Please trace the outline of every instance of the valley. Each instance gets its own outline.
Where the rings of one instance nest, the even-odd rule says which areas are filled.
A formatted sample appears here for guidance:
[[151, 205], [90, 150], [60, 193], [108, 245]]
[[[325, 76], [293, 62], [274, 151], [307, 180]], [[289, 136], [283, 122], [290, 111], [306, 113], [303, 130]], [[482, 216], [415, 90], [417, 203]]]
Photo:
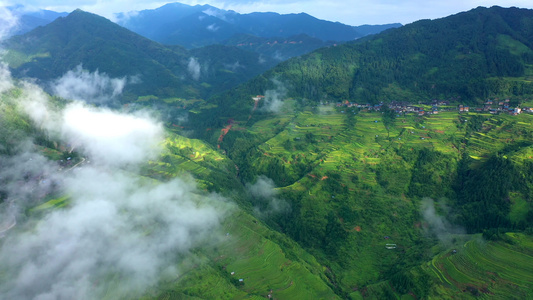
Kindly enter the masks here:
[[[173, 4], [158, 10], [143, 11], [128, 25], [138, 31], [152, 29], [143, 22], [151, 18], [169, 24], [158, 12], [181, 7], [185, 16], [174, 23], [209, 20], [229, 33], [215, 44], [209, 34], [193, 40], [189, 32], [157, 33], [162, 41], [182, 36], [189, 45], [162, 45], [99, 16], [80, 10], [5, 42], [5, 65], [0, 65], [0, 252], [0, 298], [167, 299], [528, 299], [533, 297], [533, 86], [531, 79], [533, 60], [533, 10], [516, 8], [482, 7], [440, 19], [420, 21], [342, 44], [294, 33], [297, 21], [282, 38], [269, 35], [259, 20], [285, 20], [292, 17], [315, 22], [309, 15], [256, 14], [257, 27], [226, 39], [252, 16], [220, 10], [231, 22], [206, 13], [208, 7]], [[318, 20], [320, 24], [353, 34], [354, 27]], [[286, 55], [283, 59], [272, 58], [282, 49]]]

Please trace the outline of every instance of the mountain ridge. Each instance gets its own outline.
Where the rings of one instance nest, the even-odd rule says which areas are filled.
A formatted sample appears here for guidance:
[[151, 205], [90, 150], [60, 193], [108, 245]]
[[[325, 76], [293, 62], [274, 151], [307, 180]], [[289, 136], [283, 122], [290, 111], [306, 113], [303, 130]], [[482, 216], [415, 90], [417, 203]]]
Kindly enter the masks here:
[[[117, 23], [136, 32], [162, 43], [179, 44], [188, 48], [206, 45], [214, 41], [204, 41], [200, 38], [196, 45], [186, 42], [193, 37], [186, 37], [185, 40], [171, 36], [172, 31], [177, 30], [180, 26], [196, 26], [195, 34], [197, 39], [204, 34], [209, 34], [208, 29], [200, 30], [199, 24], [188, 22], [179, 22], [182, 18], [201, 13], [216, 18], [227, 26], [232, 25], [237, 34], [250, 34], [265, 38], [279, 37], [284, 38], [304, 33], [312, 37], [318, 38], [324, 41], [332, 40], [342, 42], [351, 40], [389, 28], [402, 26], [398, 23], [382, 25], [365, 25], [361, 26], [363, 33], [358, 32], [358, 26], [351, 26], [336, 22], [321, 20], [305, 13], [280, 14], [272, 12], [255, 12], [247, 14], [240, 14], [233, 11], [222, 10], [209, 5], [200, 5], [190, 6], [176, 2], [167, 4], [161, 7], [151, 10], [144, 10], [133, 13], [121, 13], [116, 15]], [[215, 42], [220, 43], [224, 41], [225, 37], [233, 33], [220, 31], [221, 36]]]

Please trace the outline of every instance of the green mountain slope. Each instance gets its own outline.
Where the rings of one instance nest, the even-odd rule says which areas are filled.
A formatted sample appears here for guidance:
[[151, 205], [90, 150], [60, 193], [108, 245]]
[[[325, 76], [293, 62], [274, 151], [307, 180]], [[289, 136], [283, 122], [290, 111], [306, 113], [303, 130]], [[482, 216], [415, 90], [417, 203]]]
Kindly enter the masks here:
[[[244, 186], [239, 182], [235, 165], [225, 156], [204, 142], [177, 135], [169, 129], [166, 133], [161, 155], [153, 160], [144, 162], [139, 175], [133, 170], [113, 170], [138, 177], [138, 183], [155, 184], [171, 181], [175, 178], [194, 176], [197, 188], [194, 193], [201, 199], [215, 192], [231, 200], [231, 213], [224, 219], [208, 241], [179, 257], [167, 258], [168, 265], [180, 271], [173, 278], [161, 275], [157, 283], [134, 297], [141, 298], [191, 298], [262, 299], [269, 294], [283, 298], [311, 297], [318, 296], [328, 299], [339, 299], [329, 284], [323, 268], [314, 257], [286, 236], [271, 229], [253, 215]], [[13, 88], [0, 94], [0, 120], [3, 125], [0, 129], [0, 165], [6, 168], [6, 163], [16, 157], [19, 165], [23, 159], [25, 151], [32, 150], [47, 157], [46, 165], [67, 167], [64, 172], [60, 167], [58, 175], [84, 168], [90, 168], [88, 160], [92, 159], [67, 149], [57, 136], [47, 134], [26, 116], [19, 104], [22, 97], [26, 97], [21, 88]], [[0, 224], [0, 251], [10, 246], [4, 238], [4, 233], [12, 238], [28, 229], [35, 228], [52, 213], [63, 213], [75, 205], [65, 192], [66, 188], [59, 183], [52, 192], [41, 193], [35, 192], [29, 202], [15, 201], [20, 211], [18, 222], [13, 228], [5, 228], [4, 218]], [[101, 296], [101, 300], [124, 296], [126, 284], [121, 277], [115, 274], [113, 269], [108, 269], [105, 275], [99, 274], [92, 284], [93, 290], [83, 294], [89, 297]], [[24, 176], [16, 179], [16, 185], [41, 187], [52, 176], [37, 167], [32, 168], [30, 159], [24, 167]], [[3, 169], [0, 190], [0, 207], [3, 219], [7, 214], [6, 204], [13, 199], [13, 179]], [[150, 236], [160, 220], [150, 220], [151, 225], [144, 228], [144, 235]], [[3, 282], [9, 282], [6, 278], [12, 275], [3, 264], [0, 276]], [[9, 296], [11, 287], [4, 283], [0, 288], [0, 294]], [[65, 104], [49, 98], [50, 104], [59, 109]], [[21, 149], [9, 146], [19, 144], [23, 139], [29, 142]], [[67, 155], [71, 159], [77, 163], [65, 163]], [[198, 201], [195, 205], [207, 205]], [[83, 274], [90, 277], [95, 274]]]
[[527, 299], [532, 297], [531, 287], [532, 283], [531, 257], [533, 246], [531, 236], [515, 233], [508, 233], [503, 235], [503, 240], [487, 242], [478, 236], [461, 244], [455, 249], [445, 251], [434, 257], [432, 261], [421, 267], [434, 277], [438, 283], [433, 287], [433, 296], [439, 298], [473, 299], [478, 298], [504, 298]]
[[[77, 10], [63, 18], [60, 18], [44, 27], [40, 27], [24, 35], [14, 37], [6, 43], [10, 50], [6, 59], [10, 65], [15, 76], [24, 76], [36, 78], [45, 81], [59, 77], [81, 64], [86, 70], [104, 72], [112, 77], [139, 76], [143, 84], [131, 85], [128, 89], [134, 94], [170, 94], [190, 97], [198, 94], [194, 87], [194, 81], [187, 76], [186, 66], [187, 56], [185, 51], [173, 51], [125, 29], [100, 16]], [[189, 78], [184, 80], [181, 77]]]
[[[512, 291], [513, 295], [528, 297], [532, 280], [528, 267], [531, 263], [531, 238], [523, 234], [503, 234], [501, 227], [530, 231], [533, 218], [531, 199], [532, 180], [527, 175], [531, 168], [533, 123], [530, 115], [460, 114], [456, 111], [445, 111], [429, 116], [410, 114], [398, 116], [353, 108], [325, 106], [315, 107], [289, 100], [278, 114], [266, 116], [251, 115], [250, 122], [233, 122], [222, 140], [220, 131], [211, 131], [220, 149], [204, 142], [178, 135], [179, 126], [168, 130], [163, 152], [159, 158], [149, 162], [142, 168], [142, 176], [164, 182], [188, 172], [197, 180], [199, 196], [216, 192], [229, 198], [239, 206], [223, 220], [217, 242], [197, 247], [175, 264], [182, 274], [178, 278], [161, 280], [144, 294], [145, 299], [220, 298], [236, 299], [247, 298], [308, 298], [347, 299], [400, 297], [413, 298], [452, 297], [466, 299], [478, 296], [504, 295]], [[290, 205], [290, 210], [269, 210], [261, 198], [246, 193], [247, 185], [260, 175], [271, 177], [278, 188], [277, 197]], [[33, 220], [69, 205], [68, 197], [60, 196], [37, 201], [26, 211], [26, 217]], [[26, 136], [38, 133], [31, 123], [14, 113], [13, 103], [21, 93], [3, 94], [3, 112], [14, 116], [4, 124], [24, 127]], [[47, 136], [41, 136], [42, 152], [59, 152], [56, 156], [48, 155], [52, 160], [62, 159], [60, 149]], [[468, 185], [473, 193], [489, 196], [485, 198], [468, 197], [466, 202], [459, 195], [466, 192], [460, 184], [466, 174], [470, 174]], [[104, 282], [110, 298], [123, 283], [117, 276]], [[477, 235], [464, 234], [463, 228], [474, 233], [484, 229], [485, 242]], [[431, 220], [426, 209], [432, 203], [437, 211]], [[479, 224], [468, 224], [469, 219], [490, 221]], [[468, 207], [475, 202], [488, 209]], [[505, 186], [498, 182], [503, 179], [512, 184]], [[436, 202], [429, 202], [422, 197], [432, 197]], [[10, 133], [7, 125], [1, 132]], [[491, 205], [497, 205], [495, 215]], [[506, 264], [518, 264], [508, 269]]]
[[310, 54], [286, 61], [232, 93], [231, 99], [240, 94], [244, 101], [250, 95], [259, 94], [274, 87], [270, 80], [275, 78], [287, 87], [288, 96], [323, 101], [333, 101], [348, 100], [359, 103], [373, 103], [395, 101], [417, 102], [432, 99], [450, 99], [473, 103], [484, 101], [490, 97], [530, 97], [533, 93], [532, 75], [533, 51], [531, 23], [533, 16], [533, 11], [525, 9], [492, 7], [480, 8], [434, 21], [423, 20], [348, 44], [318, 50]]
[[[329, 277], [342, 297], [390, 297], [410, 293], [418, 299], [433, 295], [433, 273], [420, 269], [419, 262], [428, 261], [442, 251], [448, 251], [461, 232], [486, 232], [487, 236], [501, 230], [532, 230], [533, 208], [529, 192], [532, 186], [529, 179], [531, 142], [531, 115], [520, 115], [460, 114], [456, 111], [421, 117], [416, 114], [395, 117], [391, 120], [380, 112], [367, 112], [344, 107], [298, 108], [301, 104], [287, 99], [285, 110], [266, 118], [253, 115], [249, 121], [235, 121], [218, 144], [238, 166], [241, 180], [249, 182], [260, 176], [271, 177], [280, 189], [280, 197], [290, 202], [291, 212], [269, 215], [265, 221], [298, 242], [331, 271]], [[513, 285], [502, 282], [484, 293], [503, 293]], [[480, 127], [461, 126], [481, 121]], [[453, 284], [450, 293], [465, 286]], [[431, 215], [428, 203], [437, 210], [436, 215]], [[213, 132], [213, 141], [222, 132]], [[252, 204], [261, 206], [256, 198]], [[429, 196], [436, 201], [423, 200]], [[527, 282], [525, 288], [532, 288]]]

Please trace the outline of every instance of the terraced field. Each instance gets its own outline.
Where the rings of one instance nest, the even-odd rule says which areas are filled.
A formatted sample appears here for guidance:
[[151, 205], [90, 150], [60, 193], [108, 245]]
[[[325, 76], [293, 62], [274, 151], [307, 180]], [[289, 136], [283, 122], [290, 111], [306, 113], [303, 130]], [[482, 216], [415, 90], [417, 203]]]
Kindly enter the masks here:
[[[209, 250], [195, 253], [196, 257], [192, 259], [193, 263], [182, 263], [181, 268], [184, 274], [176, 281], [165, 284], [157, 299], [172, 299], [199, 296], [204, 297], [208, 296], [214, 299], [265, 299], [269, 295], [276, 299], [296, 299], [303, 298], [339, 299], [326, 283], [323, 273], [323, 267], [318, 264], [315, 258], [285, 237], [268, 229], [254, 218], [242, 211], [234, 213], [223, 225], [225, 232], [220, 232], [219, 241], [215, 247]], [[279, 244], [285, 245], [283, 250]]]
[[427, 270], [434, 276], [439, 283], [439, 287], [435, 288], [435, 296], [444, 298], [465, 299], [476, 297], [486, 299], [531, 299], [533, 295], [533, 237], [518, 233], [507, 233], [504, 241], [492, 242], [484, 241], [480, 236], [476, 236], [457, 249], [451, 249], [435, 257], [431, 262], [426, 265]]
[[276, 242], [276, 235], [270, 236], [268, 230], [251, 219], [240, 216], [225, 224], [230, 235], [220, 248], [221, 257], [218, 263], [224, 266], [226, 272], [238, 279], [243, 279], [243, 289], [249, 294], [255, 294], [265, 297], [269, 294], [279, 299], [293, 299], [298, 297], [311, 298], [316, 297], [326, 299], [333, 299], [337, 298], [318, 274], [309, 272], [313, 270], [322, 270], [322, 268], [311, 255], [293, 246], [287, 245], [290, 252], [284, 251]]
[[[325, 219], [328, 211], [333, 212], [346, 234], [344, 248], [355, 250], [343, 252], [344, 268], [332, 267], [343, 285], [355, 289], [364, 283], [368, 289], [350, 293], [354, 297], [387, 297], [380, 290], [407, 299], [418, 298], [413, 294], [398, 295], [389, 285], [378, 280], [380, 270], [386, 269], [404, 259], [405, 253], [415, 248], [416, 238], [408, 233], [420, 225], [418, 217], [412, 214], [419, 204], [416, 200], [406, 196], [420, 151], [425, 149], [446, 157], [451, 165], [437, 172], [430, 168], [421, 182], [431, 176], [436, 184], [449, 172], [453, 172], [462, 154], [466, 152], [478, 162], [484, 162], [488, 156], [500, 151], [507, 153], [515, 161], [521, 163], [533, 157], [533, 151], [527, 147], [519, 147], [520, 151], [513, 152], [512, 146], [529, 140], [528, 133], [533, 132], [532, 115], [509, 116], [472, 113], [460, 114], [456, 111], [445, 111], [429, 116], [406, 115], [398, 116], [388, 124], [380, 112], [360, 112], [352, 116], [340, 111], [331, 110], [326, 113], [318, 113], [310, 108], [299, 112], [287, 112], [267, 121], [261, 121], [248, 128], [248, 132], [259, 133], [269, 137], [257, 145], [262, 155], [250, 160], [258, 170], [274, 160], [282, 161], [287, 174], [297, 169], [298, 157], [304, 156], [311, 161], [311, 169], [293, 182], [278, 189], [282, 193], [299, 193], [302, 199], [299, 205], [315, 214], [320, 211]], [[505, 276], [492, 287], [488, 285], [489, 279], [482, 276], [487, 270], [471, 273], [468, 268], [475, 268], [476, 264], [463, 267], [465, 259], [461, 253], [452, 256], [440, 255], [428, 269], [440, 283], [433, 293], [447, 298], [453, 290], [456, 297], [467, 297], [473, 293], [502, 295], [508, 292], [504, 284]], [[516, 193], [511, 196], [512, 206], [512, 220], [525, 220], [529, 205], [521, 193]], [[465, 246], [471, 256], [476, 255], [477, 243], [473, 241]], [[352, 218], [338, 212], [341, 207], [349, 210], [358, 217]], [[271, 250], [267, 243], [261, 243], [261, 255]], [[387, 242], [397, 244], [396, 249], [386, 249]], [[319, 218], [313, 221], [323, 224], [310, 226], [326, 226], [325, 222]], [[495, 253], [495, 247], [489, 246], [486, 254]], [[255, 271], [245, 269], [245, 274], [255, 274]], [[287, 279], [278, 279], [280, 283], [287, 284]], [[339, 174], [334, 178], [328, 178], [328, 174]], [[468, 124], [481, 121], [477, 126]]]
[[209, 189], [217, 182], [223, 178], [227, 180], [235, 180], [237, 171], [234, 165], [223, 155], [218, 151], [204, 142], [169, 133], [169, 137], [164, 142], [164, 149], [160, 159], [150, 162], [145, 175], [166, 178], [172, 178], [181, 174], [191, 174], [196, 178], [200, 188], [205, 189]]

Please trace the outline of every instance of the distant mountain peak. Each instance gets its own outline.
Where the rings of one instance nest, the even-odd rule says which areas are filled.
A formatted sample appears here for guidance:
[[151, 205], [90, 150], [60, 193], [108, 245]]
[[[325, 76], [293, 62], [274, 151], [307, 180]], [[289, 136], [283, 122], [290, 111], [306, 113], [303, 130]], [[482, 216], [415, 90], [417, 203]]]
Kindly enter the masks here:
[[[397, 27], [397, 25], [390, 26], [386, 25], [360, 32], [357, 27], [319, 19], [304, 12], [287, 14], [281, 14], [273, 12], [256, 12], [244, 14], [217, 8], [207, 4], [191, 6], [175, 2], [167, 4], [155, 9], [138, 11], [134, 14], [123, 13], [118, 15], [118, 24], [153, 40], [166, 44], [180, 45], [191, 48], [224, 42], [230, 36], [234, 34], [249, 34], [264, 38], [280, 37], [285, 38], [299, 34], [305, 34], [326, 41], [334, 40], [338, 42], [349, 41], [392, 27]], [[202, 18], [196, 20], [189, 16], [201, 13], [232, 25], [220, 29], [216, 37], [201, 29]]]

